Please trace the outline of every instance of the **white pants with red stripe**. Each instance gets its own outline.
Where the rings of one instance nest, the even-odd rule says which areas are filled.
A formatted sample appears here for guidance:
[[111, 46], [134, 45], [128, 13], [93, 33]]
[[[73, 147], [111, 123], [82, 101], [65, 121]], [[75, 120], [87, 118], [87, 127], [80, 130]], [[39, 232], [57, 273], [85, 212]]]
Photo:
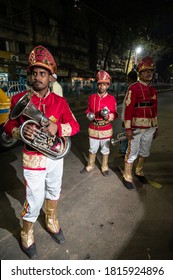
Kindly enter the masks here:
[[136, 129], [135, 131], [136, 135], [132, 136], [134, 137], [132, 140], [128, 141], [128, 147], [126, 153], [125, 161], [129, 163], [133, 163], [138, 156], [138, 155], [145, 158], [149, 156], [154, 133], [155, 133], [156, 129], [155, 127], [150, 127], [152, 128], [140, 129]]
[[26, 183], [26, 212], [22, 219], [24, 219], [30, 222], [35, 222], [40, 214], [40, 210], [42, 207], [45, 199], [54, 200], [58, 200], [60, 196], [62, 182], [63, 168], [63, 159], [53, 160], [49, 158], [47, 158], [46, 165], [46, 170], [30, 170], [24, 169], [24, 176]]

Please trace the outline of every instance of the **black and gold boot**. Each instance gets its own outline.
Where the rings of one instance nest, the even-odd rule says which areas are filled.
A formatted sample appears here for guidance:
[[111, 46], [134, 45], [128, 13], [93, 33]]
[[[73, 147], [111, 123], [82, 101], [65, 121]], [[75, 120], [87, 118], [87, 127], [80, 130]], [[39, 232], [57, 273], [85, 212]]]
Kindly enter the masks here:
[[109, 154], [105, 154], [107, 155], [102, 155], [102, 160], [101, 167], [102, 175], [106, 177], [107, 176], [109, 176], [108, 165], [108, 160]]
[[31, 259], [35, 259], [37, 256], [37, 251], [36, 246], [34, 240], [34, 223], [24, 220], [23, 221], [23, 226], [21, 230], [21, 248], [26, 255]]
[[135, 170], [135, 175], [142, 184], [147, 184], [148, 182], [148, 181], [144, 175], [143, 169], [144, 163], [146, 159], [146, 158], [139, 156], [137, 162], [137, 164]]
[[45, 217], [46, 227], [51, 236], [53, 240], [59, 244], [63, 244], [65, 240], [63, 233], [63, 232], [60, 227], [57, 217], [57, 214], [58, 200], [50, 200], [46, 199], [45, 202]]
[[133, 163], [129, 163], [125, 162], [124, 168], [123, 179], [123, 183], [125, 187], [129, 190], [135, 189], [134, 188], [134, 187], [132, 179], [132, 173]]
[[85, 173], [89, 172], [94, 169], [95, 165], [96, 154], [93, 154], [89, 153], [88, 163], [86, 167], [83, 168], [80, 172], [81, 174], [85, 174]]

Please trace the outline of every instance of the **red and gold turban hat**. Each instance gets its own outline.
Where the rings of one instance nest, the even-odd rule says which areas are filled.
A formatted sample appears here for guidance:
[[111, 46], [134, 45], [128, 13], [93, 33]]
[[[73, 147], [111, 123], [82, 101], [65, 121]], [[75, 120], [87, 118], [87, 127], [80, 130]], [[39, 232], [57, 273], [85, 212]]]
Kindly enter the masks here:
[[100, 70], [97, 74], [96, 76], [97, 84], [101, 83], [105, 83], [110, 84], [111, 78], [109, 74], [105, 71], [104, 70]]
[[137, 72], [141, 73], [139, 72], [149, 69], [154, 70], [155, 66], [154, 65], [153, 59], [151, 57], [147, 56], [148, 57], [143, 58], [139, 63], [137, 67]]
[[57, 69], [56, 63], [51, 53], [44, 47], [40, 45], [38, 46], [36, 46], [31, 52], [28, 59], [29, 63], [29, 67], [28, 68], [30, 72], [32, 68], [36, 66], [44, 68], [50, 71], [51, 74], [55, 73]]

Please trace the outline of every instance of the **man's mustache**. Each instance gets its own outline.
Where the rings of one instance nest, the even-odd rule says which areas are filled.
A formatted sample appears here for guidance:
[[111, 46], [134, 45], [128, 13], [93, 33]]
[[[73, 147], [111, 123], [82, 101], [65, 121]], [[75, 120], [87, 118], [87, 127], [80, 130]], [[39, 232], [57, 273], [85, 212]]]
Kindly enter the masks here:
[[32, 82], [32, 85], [42, 84], [42, 82], [38, 81], [34, 81], [36, 82]]

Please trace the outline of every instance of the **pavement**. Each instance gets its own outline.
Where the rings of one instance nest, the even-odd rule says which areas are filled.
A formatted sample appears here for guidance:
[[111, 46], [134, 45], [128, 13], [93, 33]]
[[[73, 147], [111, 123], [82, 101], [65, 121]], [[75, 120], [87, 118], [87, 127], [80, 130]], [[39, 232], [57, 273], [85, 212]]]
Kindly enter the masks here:
[[[88, 143], [87, 128], [82, 128], [80, 133], [72, 137], [72, 148], [64, 160], [64, 171], [61, 196], [59, 203], [58, 217], [66, 239], [63, 245], [56, 244], [45, 229], [44, 216], [44, 206], [41, 211], [40, 215], [35, 225], [35, 240], [38, 252], [38, 260], [148, 260], [152, 259], [159, 260], [173, 260], [173, 221], [172, 217], [173, 209], [172, 198], [173, 196], [171, 179], [167, 183], [167, 188], [159, 189], [155, 188], [148, 184], [144, 186], [137, 181], [135, 181], [136, 188], [132, 191], [128, 191], [122, 184], [122, 178], [123, 158], [119, 151], [119, 147], [111, 147], [111, 152], [109, 160], [109, 164], [110, 176], [106, 177], [102, 176], [100, 169], [100, 163], [101, 159], [99, 153], [97, 156], [96, 166], [93, 171], [85, 175], [79, 172], [87, 162], [88, 150]], [[1, 152], [0, 161], [1, 168], [0, 173], [0, 260], [28, 260], [27, 256], [21, 251], [19, 244], [19, 239], [21, 222], [20, 213], [24, 199], [24, 195], [21, 152], [22, 146], [19, 146], [8, 152]], [[154, 152], [154, 156], [149, 159], [147, 173], [152, 177], [157, 179], [159, 175], [154, 166], [157, 162], [157, 156]], [[171, 159], [173, 153], [171, 144], [168, 137], [160, 140], [169, 142], [167, 147], [169, 147], [168, 156]], [[73, 107], [71, 111], [78, 112], [79, 107]], [[171, 163], [168, 169], [172, 170]], [[86, 107], [85, 103], [80, 109]]]

